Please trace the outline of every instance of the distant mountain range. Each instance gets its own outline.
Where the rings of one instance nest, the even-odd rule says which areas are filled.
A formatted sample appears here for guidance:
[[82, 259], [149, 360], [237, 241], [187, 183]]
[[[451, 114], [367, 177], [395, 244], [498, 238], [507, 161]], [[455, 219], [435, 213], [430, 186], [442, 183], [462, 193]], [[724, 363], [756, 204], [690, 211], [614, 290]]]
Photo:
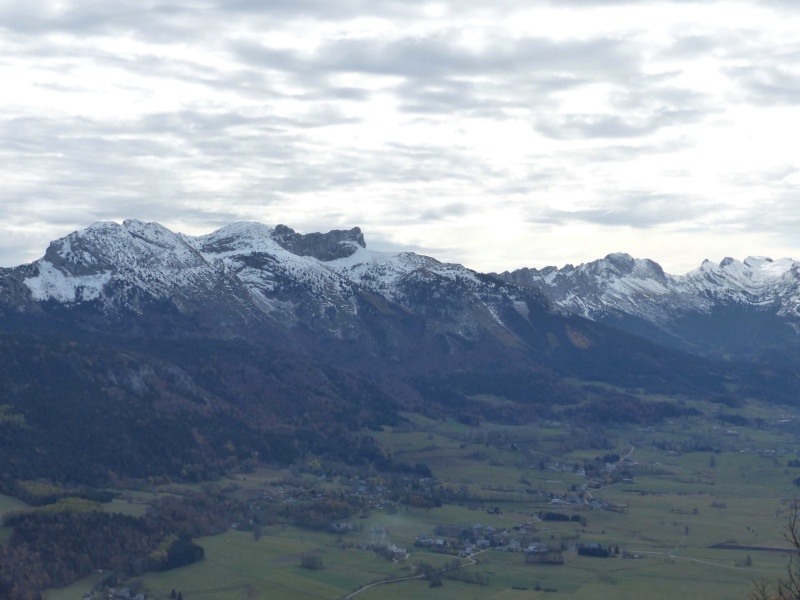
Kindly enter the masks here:
[[[489, 338], [506, 344], [529, 345], [518, 325], [539, 313], [575, 314], [686, 352], [737, 360], [760, 360], [778, 348], [794, 351], [800, 330], [800, 262], [751, 256], [742, 262], [727, 257], [718, 265], [707, 262], [684, 276], [669, 275], [654, 261], [617, 253], [577, 267], [525, 269], [490, 276], [412, 253], [385, 253], [368, 250], [360, 229], [302, 235], [283, 225], [274, 228], [254, 223], [237, 223], [198, 238], [175, 233], [158, 224], [129, 220], [122, 223], [99, 223], [51, 243], [43, 258], [31, 264], [0, 271], [0, 302], [7, 315], [69, 315], [91, 329], [150, 336], [160, 327], [177, 326], [183, 334], [249, 336], [260, 330], [296, 346], [302, 331], [328, 340], [358, 340], [379, 356], [407, 350], [407, 342], [419, 343], [419, 332], [389, 324], [393, 320], [412, 320], [440, 344]], [[411, 335], [413, 340], [393, 339]]]
[[[636, 418], [636, 398], [625, 396], [625, 414], [612, 411], [623, 390], [638, 390], [736, 405], [750, 397], [791, 404], [800, 386], [795, 374], [797, 271], [795, 262], [758, 259], [704, 266], [684, 277], [670, 277], [655, 263], [618, 255], [575, 268], [530, 270], [491, 276], [413, 253], [386, 253], [369, 250], [360, 229], [301, 235], [286, 227], [239, 222], [198, 238], [175, 233], [158, 224], [129, 220], [122, 223], [99, 223], [51, 243], [41, 260], [0, 272], [0, 452], [9, 459], [0, 475], [0, 488], [10, 489], [16, 479], [43, 477], [79, 482], [102, 482], [114, 477], [204, 477], [256, 457], [288, 462], [312, 453], [342, 462], [367, 461], [388, 469], [404, 469], [363, 437], [362, 430], [400, 421], [403, 410], [453, 416], [475, 425], [482, 419], [533, 421], [558, 416], [558, 405], [578, 406], [604, 418]], [[659, 406], [657, 414], [679, 414], [687, 408], [674, 404]]]
[[628, 254], [611, 254], [602, 259], [575, 267], [568, 265], [563, 268], [522, 269], [497, 275], [504, 281], [531, 286], [542, 292], [555, 307], [686, 351], [716, 357], [743, 360], [761, 360], [774, 355], [777, 349], [794, 353], [800, 331], [800, 262], [786, 258], [775, 261], [765, 257], [748, 257], [742, 262], [728, 257], [717, 265], [705, 260], [700, 267], [682, 276], [667, 275], [657, 263], [650, 260], [635, 259]]

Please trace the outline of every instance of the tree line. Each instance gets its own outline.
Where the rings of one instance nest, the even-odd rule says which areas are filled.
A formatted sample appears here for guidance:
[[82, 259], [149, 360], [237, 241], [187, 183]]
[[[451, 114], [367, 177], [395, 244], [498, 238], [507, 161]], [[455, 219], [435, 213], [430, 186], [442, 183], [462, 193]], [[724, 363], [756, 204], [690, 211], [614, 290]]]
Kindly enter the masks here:
[[0, 597], [12, 600], [41, 600], [41, 590], [67, 585], [100, 569], [114, 572], [127, 576], [137, 576], [149, 571], [162, 571], [190, 564], [204, 558], [203, 548], [193, 542], [192, 537], [224, 532], [231, 520], [243, 517], [247, 507], [235, 500], [199, 495], [185, 498], [163, 497], [143, 518], [103, 512], [97, 504], [83, 500], [69, 499], [56, 505], [49, 505], [6, 515], [3, 524], [13, 529], [8, 543], [0, 548]]

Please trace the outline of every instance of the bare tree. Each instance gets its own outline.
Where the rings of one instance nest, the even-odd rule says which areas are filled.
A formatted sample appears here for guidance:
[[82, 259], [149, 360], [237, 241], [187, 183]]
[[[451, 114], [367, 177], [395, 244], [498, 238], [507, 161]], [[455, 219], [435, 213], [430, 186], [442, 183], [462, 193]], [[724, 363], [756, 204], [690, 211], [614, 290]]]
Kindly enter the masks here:
[[749, 596], [749, 600], [800, 600], [800, 509], [796, 498], [789, 519], [784, 537], [791, 545], [790, 558], [787, 568], [787, 576], [775, 582], [754, 582], [752, 591]]

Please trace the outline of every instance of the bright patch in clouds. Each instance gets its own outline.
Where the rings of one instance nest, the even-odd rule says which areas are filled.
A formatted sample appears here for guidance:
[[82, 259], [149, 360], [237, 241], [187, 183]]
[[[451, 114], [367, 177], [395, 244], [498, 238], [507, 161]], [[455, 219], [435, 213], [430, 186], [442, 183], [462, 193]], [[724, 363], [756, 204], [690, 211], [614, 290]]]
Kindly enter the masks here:
[[361, 226], [371, 248], [410, 249], [485, 271], [590, 261], [617, 250], [652, 259], [680, 274], [708, 259], [745, 255], [799, 256], [800, 108], [800, 4], [786, 1], [709, 1], [561, 0], [557, 1], [301, 0], [164, 2], [40, 2], [35, 9], [0, 0], [0, 160], [2, 228], [0, 264], [11, 265], [41, 257], [48, 241], [99, 220], [147, 219], [195, 235], [237, 220], [285, 223], [302, 232]]

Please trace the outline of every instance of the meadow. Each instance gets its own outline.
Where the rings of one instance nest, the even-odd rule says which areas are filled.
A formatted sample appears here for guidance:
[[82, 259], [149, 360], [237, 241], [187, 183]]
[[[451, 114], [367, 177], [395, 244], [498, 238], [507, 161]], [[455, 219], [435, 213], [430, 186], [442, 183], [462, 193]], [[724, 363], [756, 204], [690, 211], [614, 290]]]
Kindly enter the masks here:
[[[519, 537], [514, 527], [529, 527], [524, 537], [562, 550], [563, 564], [527, 564], [522, 553], [491, 548], [478, 553], [464, 569], [487, 576], [487, 586], [447, 579], [433, 588], [428, 580], [414, 579], [368, 588], [353, 597], [363, 600], [400, 598], [513, 600], [520, 598], [622, 599], [700, 597], [709, 600], [746, 598], [754, 580], [772, 580], [785, 575], [790, 551], [783, 537], [798, 488], [794, 483], [800, 469], [789, 464], [799, 458], [800, 440], [790, 424], [799, 417], [794, 409], [753, 403], [737, 408], [698, 403], [703, 414], [648, 425], [600, 426], [603, 448], [592, 448], [582, 441], [598, 435], [557, 422], [520, 425], [483, 423], [474, 427], [449, 419], [437, 420], [410, 413], [402, 425], [370, 433], [397, 460], [410, 464], [423, 463], [431, 469], [437, 485], [451, 488], [451, 498], [440, 507], [418, 507], [401, 504], [351, 517], [354, 529], [345, 533], [313, 530], [286, 523], [264, 526], [259, 537], [233, 528], [226, 533], [196, 540], [205, 550], [205, 560], [187, 567], [140, 577], [140, 584], [152, 599], [167, 598], [178, 589], [186, 600], [285, 599], [338, 599], [379, 580], [414, 576], [420, 560], [439, 568], [454, 558], [413, 545], [421, 534], [433, 536], [438, 527], [470, 528], [478, 524]], [[261, 468], [252, 473], [231, 475], [219, 484], [230, 485], [231, 494], [246, 500], [275, 489], [278, 482], [293, 478], [325, 490], [352, 490], [352, 482], [280, 469]], [[140, 515], [154, 498], [199, 487], [171, 485], [132, 492], [108, 505], [106, 509]], [[361, 544], [393, 545], [409, 549], [408, 558], [390, 562]], [[50, 600], [77, 599], [92, 586], [92, 579], [46, 594]], [[593, 543], [620, 550], [607, 558], [577, 555], [576, 546]], [[320, 556], [324, 568], [311, 570], [300, 567], [302, 556]], [[538, 514], [557, 511], [581, 521], [542, 521]], [[13, 499], [1, 497], [0, 512], [18, 507]], [[596, 465], [602, 474], [591, 478], [582, 471], [584, 465]], [[606, 454], [621, 457], [613, 466], [596, 460]], [[741, 417], [734, 428], [729, 423], [732, 414]], [[614, 477], [614, 470], [624, 470], [629, 477]]]
[[[24, 503], [17, 499], [6, 495], [0, 494], [0, 520], [8, 513], [24, 508]], [[12, 532], [10, 527], [0, 527], [0, 544], [6, 544]]]

